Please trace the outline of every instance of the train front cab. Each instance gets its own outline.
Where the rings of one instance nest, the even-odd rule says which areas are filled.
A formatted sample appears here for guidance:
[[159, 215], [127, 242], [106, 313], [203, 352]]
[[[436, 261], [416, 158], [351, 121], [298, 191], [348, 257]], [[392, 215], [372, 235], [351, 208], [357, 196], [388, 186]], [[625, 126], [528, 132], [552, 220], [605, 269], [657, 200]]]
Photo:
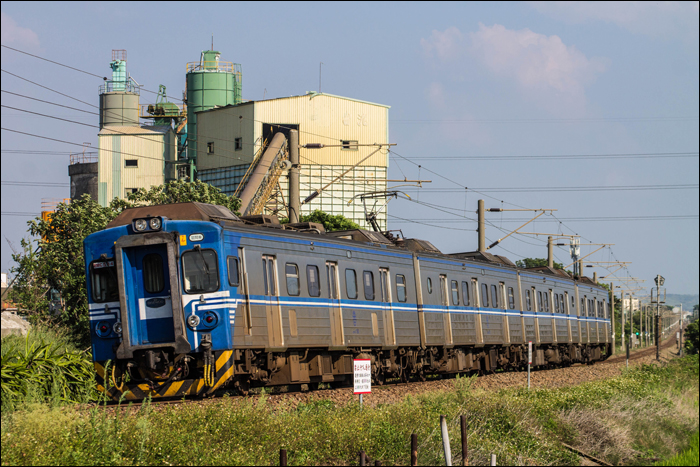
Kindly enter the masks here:
[[[216, 253], [221, 251], [221, 227], [211, 222], [189, 221], [173, 221], [160, 217], [134, 220], [130, 226], [116, 227], [99, 233], [100, 241], [86, 241], [87, 268], [91, 309], [101, 301], [95, 290], [106, 271], [115, 276], [117, 292], [107, 291], [111, 298], [119, 298], [110, 311], [108, 305], [100, 312], [102, 319], [91, 321], [94, 357], [99, 389], [114, 399], [143, 399], [149, 395], [153, 398], [203, 394], [212, 392], [232, 377], [232, 331], [228, 324], [235, 311], [211, 303], [212, 298], [229, 294], [219, 277], [225, 269], [224, 260]], [[107, 245], [111, 251], [98, 251]]]

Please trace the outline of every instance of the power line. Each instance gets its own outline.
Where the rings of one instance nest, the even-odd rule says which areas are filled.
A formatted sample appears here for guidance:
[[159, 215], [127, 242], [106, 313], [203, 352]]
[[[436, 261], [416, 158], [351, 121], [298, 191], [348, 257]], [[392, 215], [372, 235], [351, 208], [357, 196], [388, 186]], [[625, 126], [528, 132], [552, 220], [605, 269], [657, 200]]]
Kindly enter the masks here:
[[699, 116], [654, 116], [650, 117], [593, 117], [571, 118], [528, 118], [524, 119], [504, 118], [476, 119], [399, 119], [393, 120], [394, 123], [411, 124], [447, 124], [470, 123], [582, 123], [605, 122], [642, 122], [665, 121], [683, 121], [698, 120]]
[[421, 156], [406, 158], [410, 160], [428, 160], [432, 161], [443, 160], [452, 160], [456, 161], [463, 160], [487, 160], [491, 161], [498, 160], [537, 160], [541, 159], [548, 160], [556, 159], [567, 160], [584, 159], [588, 160], [593, 159], [617, 159], [640, 158], [683, 158], [698, 157], [700, 153], [691, 151], [684, 152], [670, 152], [648, 153], [631, 153], [609, 154], [569, 154], [547, 155], [499, 155], [489, 156], [485, 155], [469, 156]]
[[21, 186], [44, 187], [61, 187], [63, 188], [71, 186], [67, 183], [49, 182], [34, 182], [12, 181], [6, 181], [2, 180], [0, 184], [4, 186]]
[[0, 45], [1, 47], [5, 48], [42, 60], [64, 67], [102, 79], [106, 81], [109, 78], [88, 72], [84, 70], [66, 65], [59, 62], [54, 61], [35, 55], [4, 45]]
[[[700, 187], [698, 184], [677, 184], [675, 185], [637, 185], [625, 186], [621, 185], [580, 187], [511, 187], [489, 188], [469, 188], [473, 191], [481, 193], [490, 192], [554, 192], [577, 191], [618, 191], [661, 190], [695, 189]], [[463, 190], [448, 188], [421, 188], [420, 193], [426, 192], [428, 193], [435, 192], [462, 192]], [[406, 190], [408, 192], [415, 193], [419, 190]]]
[[[562, 220], [573, 221], [633, 221], [656, 220], [676, 220], [697, 219], [700, 217], [696, 214], [681, 214], [679, 215], [639, 216], [611, 216], [607, 217], [603, 216], [593, 217], [579, 217], [548, 219], [538, 219], [538, 222], [561, 222]], [[444, 218], [433, 218], [424, 220], [432, 222], [451, 223], [464, 222], [458, 219]], [[504, 218], [502, 222], [523, 222], [527, 218]], [[496, 225], [492, 227], [498, 228]]]

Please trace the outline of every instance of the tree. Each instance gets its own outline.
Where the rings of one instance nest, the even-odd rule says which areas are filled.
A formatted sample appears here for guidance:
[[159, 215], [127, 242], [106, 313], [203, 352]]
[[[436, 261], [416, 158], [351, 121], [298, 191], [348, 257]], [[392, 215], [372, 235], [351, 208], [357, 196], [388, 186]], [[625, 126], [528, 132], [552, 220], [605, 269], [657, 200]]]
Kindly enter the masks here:
[[[11, 271], [17, 275], [11, 292], [11, 298], [29, 317], [32, 322], [47, 321], [64, 326], [70, 330], [81, 344], [87, 344], [89, 340], [89, 323], [84, 266], [83, 241], [86, 236], [104, 228], [120, 211], [109, 207], [102, 207], [86, 194], [81, 198], [70, 203], [60, 203], [52, 214], [49, 220], [37, 218], [28, 222], [28, 232], [35, 240], [22, 239], [23, 251], [12, 256], [16, 264]], [[53, 288], [59, 292], [64, 302], [62, 313], [55, 315], [49, 309], [50, 293]]]
[[685, 327], [684, 334], [685, 343], [684, 345], [685, 349], [688, 354], [694, 354], [698, 353], [699, 345], [699, 322], [700, 321], [696, 320]]
[[[300, 216], [300, 222], [313, 222], [322, 224], [326, 231], [332, 231], [345, 230], [360, 229], [360, 226], [349, 219], [342, 215], [332, 215], [319, 210], [315, 210], [311, 214]], [[289, 219], [282, 219], [280, 223], [288, 223]]]
[[[520, 268], [525, 268], [542, 267], [548, 265], [548, 260], [544, 258], [525, 258], [522, 260], [516, 260], [516, 266]], [[563, 264], [561, 263], [553, 262], [554, 269], [563, 269]]]
[[[190, 202], [201, 202], [226, 206], [235, 213], [240, 206], [240, 200], [223, 194], [219, 189], [198, 181], [192, 183], [174, 181], [163, 185], [153, 187], [147, 191], [142, 189], [132, 194], [125, 200], [115, 198], [108, 207], [102, 207], [87, 195], [68, 204], [60, 203], [49, 220], [35, 219], [28, 222], [28, 232], [35, 240], [22, 240], [23, 251], [12, 256], [16, 264], [11, 270], [16, 276], [10, 297], [34, 322], [43, 320], [66, 327], [81, 344], [89, 344], [89, 323], [83, 245], [85, 237], [102, 229], [124, 209], [135, 206]], [[64, 302], [63, 310], [57, 315], [49, 311], [50, 293], [53, 288], [59, 292]]]

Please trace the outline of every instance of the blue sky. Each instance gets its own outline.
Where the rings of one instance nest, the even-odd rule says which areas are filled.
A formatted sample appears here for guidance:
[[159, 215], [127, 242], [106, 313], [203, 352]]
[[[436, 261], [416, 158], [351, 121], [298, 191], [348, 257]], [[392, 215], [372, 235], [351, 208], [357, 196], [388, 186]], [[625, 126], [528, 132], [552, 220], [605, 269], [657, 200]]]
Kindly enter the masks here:
[[[189, 3], [126, 3], [2, 2], [2, 44], [107, 77], [112, 48], [128, 50], [128, 71], [145, 89], [156, 91], [164, 83], [171, 97], [182, 97], [186, 62], [198, 60], [201, 50], [210, 48], [211, 34], [223, 60], [242, 63], [244, 100], [298, 95], [319, 88], [319, 62], [323, 62], [322, 91], [390, 105], [390, 142], [398, 144], [390, 161], [389, 177], [433, 180], [420, 191], [407, 188], [414, 201], [394, 200], [389, 204], [390, 229], [401, 229], [406, 236], [430, 240], [445, 253], [476, 250], [475, 213], [478, 199], [485, 198], [487, 207], [556, 209], [555, 217], [543, 216], [522, 231], [582, 235], [582, 243], [615, 243], [587, 258], [596, 261], [631, 261], [628, 270], [616, 273], [646, 279], [645, 290], [651, 287], [656, 274], [665, 275], [668, 292], [698, 294], [698, 153], [699, 75], [698, 2], [619, 2], [433, 3]], [[39, 213], [42, 199], [69, 197], [68, 155], [11, 154], [12, 150], [71, 151], [74, 147], [2, 130], [2, 272], [12, 267], [10, 241], [17, 250], [29, 218], [10, 213]], [[2, 48], [2, 69], [97, 106], [100, 79]], [[2, 127], [73, 142], [97, 144], [96, 129], [2, 108]], [[4, 93], [2, 104], [97, 126], [98, 117]], [[511, 258], [546, 257], [546, 237], [512, 235], [491, 251]], [[2, 90], [92, 111], [90, 107], [3, 73]], [[527, 212], [487, 213], [489, 244], [526, 221]], [[511, 191], [518, 189], [628, 186], [652, 188], [579, 191]], [[524, 156], [648, 154], [642, 157], [533, 158]], [[66, 184], [61, 187], [8, 185], [7, 181]], [[568, 248], [556, 248], [557, 261], [569, 264]], [[603, 276], [608, 272], [599, 266], [585, 271]], [[153, 102], [154, 95], [142, 92], [141, 103]], [[661, 221], [659, 216], [686, 216]], [[595, 248], [583, 246], [584, 256]]]

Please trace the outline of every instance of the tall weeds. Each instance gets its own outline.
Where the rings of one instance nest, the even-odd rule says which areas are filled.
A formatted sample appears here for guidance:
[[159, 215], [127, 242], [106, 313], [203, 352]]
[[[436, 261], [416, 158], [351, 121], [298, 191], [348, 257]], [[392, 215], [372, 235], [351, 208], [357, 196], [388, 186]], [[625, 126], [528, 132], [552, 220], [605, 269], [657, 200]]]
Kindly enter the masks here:
[[76, 349], [69, 341], [67, 335], [59, 331], [46, 328], [31, 329], [26, 337], [9, 336], [2, 339], [1, 367], [1, 397], [3, 414], [13, 410], [24, 403], [39, 402], [59, 403], [64, 402], [84, 402], [95, 400], [98, 394], [94, 382], [94, 369], [89, 351]]

